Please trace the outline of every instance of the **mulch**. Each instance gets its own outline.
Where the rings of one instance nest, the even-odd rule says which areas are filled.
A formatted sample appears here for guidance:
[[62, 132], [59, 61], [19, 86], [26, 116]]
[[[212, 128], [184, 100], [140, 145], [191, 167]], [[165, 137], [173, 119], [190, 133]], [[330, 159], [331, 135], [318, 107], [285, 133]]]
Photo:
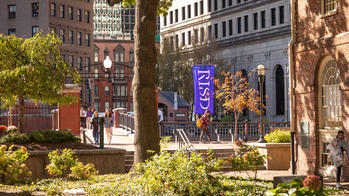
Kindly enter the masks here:
[[19, 145], [14, 145], [13, 150], [15, 150], [19, 149], [23, 146], [24, 146], [28, 149], [26, 150], [48, 150], [63, 149], [67, 148], [68, 149], [97, 149], [100, 147], [94, 145], [79, 143], [65, 142], [63, 143], [43, 143], [39, 144], [35, 143]]

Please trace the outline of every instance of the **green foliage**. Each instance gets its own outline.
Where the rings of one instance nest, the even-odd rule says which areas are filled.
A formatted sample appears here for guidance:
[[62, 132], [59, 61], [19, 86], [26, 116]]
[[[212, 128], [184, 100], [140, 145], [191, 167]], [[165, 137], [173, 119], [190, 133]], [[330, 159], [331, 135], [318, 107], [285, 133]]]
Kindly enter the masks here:
[[258, 167], [263, 165], [267, 156], [263, 155], [261, 155], [256, 147], [252, 146], [245, 145], [241, 145], [241, 146], [235, 149], [231, 159], [232, 163], [232, 169], [235, 170], [240, 171], [244, 171], [251, 170], [255, 172], [255, 177], [256, 179], [257, 169]]
[[50, 152], [48, 156], [50, 160], [50, 163], [46, 168], [49, 174], [49, 175], [57, 177], [61, 176], [65, 177], [69, 177], [73, 179], [88, 179], [98, 174], [93, 164], [90, 163], [86, 165], [78, 161], [78, 159], [74, 156], [75, 152], [70, 149], [64, 149], [61, 153], [57, 150]]
[[52, 143], [73, 142], [80, 142], [80, 139], [73, 135], [71, 132], [63, 130], [59, 131], [47, 130], [41, 130], [30, 133], [29, 133], [12, 132], [0, 138], [0, 144], [8, 144], [6, 145], [14, 144], [18, 144], [37, 143]]
[[270, 189], [267, 193], [266, 191], [266, 195], [271, 196], [275, 195], [280, 195], [299, 196], [324, 196], [329, 195], [330, 191], [322, 189], [318, 190], [313, 190], [315, 189], [310, 190], [306, 187], [303, 186], [303, 180], [300, 178], [296, 178], [298, 179], [291, 180], [293, 181], [287, 184], [285, 183], [278, 184], [277, 188], [273, 189]]
[[10, 146], [6, 152], [8, 146], [4, 145], [3, 144], [0, 148], [0, 182], [3, 183], [12, 183], [18, 181], [19, 177], [31, 176], [31, 173], [28, 169], [24, 162], [28, 157], [28, 153], [26, 148], [24, 147], [13, 152], [12, 151], [13, 146]]
[[223, 119], [220, 121], [225, 122], [233, 122], [233, 120], [231, 116], [229, 115], [225, 115]]
[[279, 129], [274, 131], [273, 132], [268, 134], [264, 136], [264, 139], [269, 143], [289, 143], [291, 140], [290, 131], [288, 131]]

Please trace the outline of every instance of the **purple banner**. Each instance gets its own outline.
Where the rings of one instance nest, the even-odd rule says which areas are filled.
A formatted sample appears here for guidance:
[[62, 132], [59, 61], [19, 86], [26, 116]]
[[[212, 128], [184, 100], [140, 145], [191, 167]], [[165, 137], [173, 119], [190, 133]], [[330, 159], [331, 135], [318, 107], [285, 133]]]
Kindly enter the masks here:
[[194, 107], [194, 113], [197, 114], [204, 114], [205, 110], [209, 110], [212, 115], [214, 112], [214, 96], [213, 98], [214, 86], [213, 82], [214, 76], [214, 65], [201, 66], [195, 65], [193, 67], [194, 93], [195, 98]]

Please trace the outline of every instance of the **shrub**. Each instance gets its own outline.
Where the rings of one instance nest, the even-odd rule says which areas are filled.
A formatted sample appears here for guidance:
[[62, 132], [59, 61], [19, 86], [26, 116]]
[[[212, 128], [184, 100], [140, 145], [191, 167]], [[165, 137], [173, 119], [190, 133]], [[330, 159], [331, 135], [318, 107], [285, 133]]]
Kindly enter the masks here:
[[0, 125], [0, 132], [4, 132], [7, 131], [7, 127], [4, 125]]
[[50, 152], [48, 156], [50, 160], [50, 163], [46, 168], [49, 174], [49, 175], [58, 177], [59, 176], [69, 177], [75, 179], [88, 179], [98, 173], [95, 168], [93, 164], [90, 163], [86, 165], [78, 161], [78, 159], [74, 156], [75, 152], [70, 149], [64, 149], [61, 153], [57, 150]]
[[319, 191], [321, 187], [321, 180], [319, 176], [313, 175], [309, 175], [311, 176], [307, 176], [303, 181], [304, 188], [305, 187], [306, 187], [310, 190], [312, 190]]
[[256, 147], [241, 144], [238, 148], [235, 149], [231, 160], [232, 166], [232, 170], [242, 171], [246, 171], [251, 170], [255, 172], [255, 177], [256, 179], [257, 171], [257, 167], [263, 165], [267, 156], [263, 155], [261, 155]]
[[39, 130], [41, 131], [37, 131], [30, 133], [11, 132], [7, 135], [0, 138], [0, 144], [5, 144], [9, 145], [14, 144], [38, 143], [52, 143], [73, 142], [80, 142], [80, 139], [73, 135], [71, 132], [62, 130], [63, 131], [43, 130]]
[[278, 129], [273, 132], [268, 134], [264, 137], [267, 142], [270, 143], [287, 143], [291, 141], [290, 131], [287, 131]]
[[0, 182], [6, 183], [13, 182], [17, 181], [21, 176], [25, 177], [27, 176], [31, 176], [31, 172], [28, 169], [24, 162], [28, 157], [28, 153], [26, 148], [24, 147], [13, 152], [12, 151], [13, 146], [9, 147], [7, 152], [7, 146], [3, 144], [0, 148]]

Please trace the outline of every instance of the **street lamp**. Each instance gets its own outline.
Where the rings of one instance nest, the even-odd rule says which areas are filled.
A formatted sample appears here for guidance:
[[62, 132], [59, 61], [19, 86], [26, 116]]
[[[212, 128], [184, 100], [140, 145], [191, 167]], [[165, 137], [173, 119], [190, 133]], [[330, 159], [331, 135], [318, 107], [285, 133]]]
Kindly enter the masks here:
[[264, 65], [260, 64], [255, 70], [257, 72], [258, 76], [258, 80], [260, 84], [260, 118], [260, 128], [261, 132], [260, 133], [260, 137], [258, 141], [258, 143], [266, 143], [265, 139], [264, 141], [264, 136], [263, 119], [263, 112], [264, 114], [263, 105], [264, 100], [263, 93], [263, 86], [265, 78], [265, 73], [267, 69], [266, 69]]

